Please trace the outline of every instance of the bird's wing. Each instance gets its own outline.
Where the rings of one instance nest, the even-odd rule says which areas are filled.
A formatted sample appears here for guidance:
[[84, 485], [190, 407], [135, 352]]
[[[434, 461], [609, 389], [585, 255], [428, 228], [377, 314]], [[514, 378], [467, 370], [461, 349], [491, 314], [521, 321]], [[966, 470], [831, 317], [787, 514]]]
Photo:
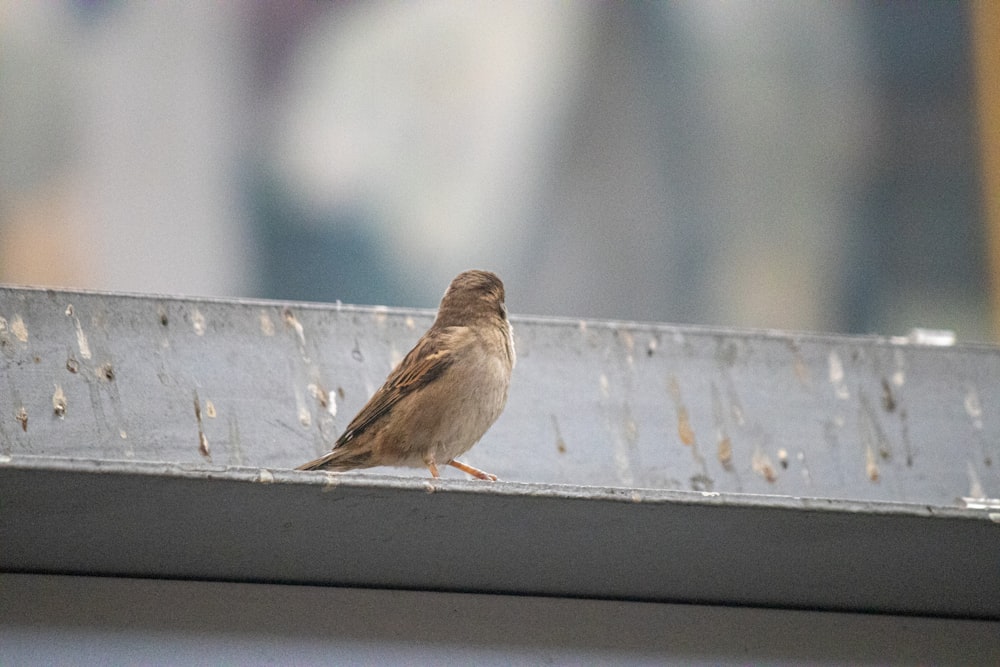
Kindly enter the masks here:
[[436, 380], [455, 362], [455, 346], [448, 344], [448, 340], [461, 335], [467, 327], [447, 327], [436, 335], [424, 336], [392, 372], [382, 386], [355, 417], [338, 439], [335, 448], [343, 445], [362, 433], [382, 417], [390, 412], [397, 403], [412, 392]]

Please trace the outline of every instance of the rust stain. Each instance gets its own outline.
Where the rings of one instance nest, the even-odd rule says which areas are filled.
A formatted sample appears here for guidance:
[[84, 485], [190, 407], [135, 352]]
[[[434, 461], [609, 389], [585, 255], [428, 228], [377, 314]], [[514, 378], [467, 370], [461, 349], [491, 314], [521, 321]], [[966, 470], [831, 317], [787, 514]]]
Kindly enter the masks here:
[[731, 469], [733, 453], [731, 441], [728, 436], [723, 436], [719, 441], [718, 445], [717, 456], [719, 461], [727, 470]]
[[882, 405], [884, 410], [890, 413], [894, 412], [897, 406], [897, 403], [892, 391], [890, 384], [887, 379], [883, 378], [881, 381], [882, 391]]
[[682, 401], [679, 384], [675, 376], [671, 375], [669, 383], [669, 391], [674, 402], [676, 410], [678, 423], [677, 429], [679, 437], [683, 444], [690, 446], [694, 445], [696, 439], [694, 431], [690, 421], [687, 409]]
[[566, 444], [561, 434], [557, 418], [555, 414], [550, 414], [551, 419], [555, 433], [556, 439], [555, 441], [557, 452], [564, 455], [567, 451]]
[[777, 478], [777, 474], [769, 456], [758, 446], [755, 450], [752, 459], [752, 467], [753, 471], [761, 476], [770, 483], [776, 482]]
[[685, 406], [681, 405], [677, 407], [678, 429], [678, 434], [683, 444], [690, 446], [694, 444], [695, 440], [695, 434], [690, 422], [687, 410]]

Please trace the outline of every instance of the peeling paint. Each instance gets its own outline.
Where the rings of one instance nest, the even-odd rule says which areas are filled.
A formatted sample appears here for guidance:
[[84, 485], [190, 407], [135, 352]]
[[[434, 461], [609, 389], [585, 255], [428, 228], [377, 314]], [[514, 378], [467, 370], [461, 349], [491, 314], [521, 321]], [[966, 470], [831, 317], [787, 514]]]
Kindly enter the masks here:
[[59, 384], [55, 384], [55, 390], [52, 397], [52, 402], [54, 414], [61, 419], [65, 417], [67, 406], [67, 400], [63, 390]]
[[259, 326], [262, 334], [267, 337], [272, 337], [275, 333], [275, 326], [267, 311], [261, 310], [259, 317]]
[[206, 319], [199, 309], [194, 308], [191, 315], [191, 320], [194, 333], [199, 336], [204, 336], [206, 329]]
[[65, 315], [72, 318], [74, 322], [75, 328], [77, 345], [80, 356], [85, 360], [91, 359], [91, 352], [88, 339], [84, 331], [80, 320], [75, 314], [75, 310], [72, 304], [69, 304], [65, 310]]
[[983, 430], [982, 413], [982, 408], [978, 392], [974, 387], [968, 386], [964, 402], [965, 411], [972, 421], [974, 428], [978, 431]]
[[830, 350], [828, 357], [828, 365], [829, 381], [833, 387], [837, 398], [841, 400], [847, 400], [851, 397], [844, 381], [845, 376], [843, 364], [840, 357], [835, 350]]
[[753, 471], [765, 479], [768, 483], [774, 483], [777, 479], [777, 473], [770, 458], [758, 444], [754, 450], [751, 461], [751, 466]]
[[28, 330], [21, 316], [15, 313], [10, 323], [10, 330], [21, 343], [27, 343], [29, 335]]

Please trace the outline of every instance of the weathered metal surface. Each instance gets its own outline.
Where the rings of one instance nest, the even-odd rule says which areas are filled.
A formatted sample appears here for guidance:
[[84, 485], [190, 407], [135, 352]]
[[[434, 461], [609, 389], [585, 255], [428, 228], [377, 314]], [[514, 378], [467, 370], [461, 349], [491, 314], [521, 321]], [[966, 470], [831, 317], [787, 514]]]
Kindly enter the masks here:
[[[883, 338], [747, 332], [645, 324], [514, 318], [518, 360], [507, 411], [468, 456], [468, 462], [514, 481], [912, 502], [940, 506], [961, 506], [961, 497], [1000, 497], [1000, 350], [987, 346], [923, 347]], [[2, 288], [0, 297], [0, 453], [10, 457], [35, 456], [290, 468], [322, 453], [430, 322], [433, 313], [342, 306], [186, 299]], [[394, 470], [394, 474], [425, 476], [423, 471]]]
[[431, 480], [352, 473], [343, 475], [260, 469], [195, 469], [163, 464], [77, 461], [16, 457], [0, 468], [0, 570], [242, 581], [325, 584], [368, 587], [702, 603], [1000, 619], [1000, 518], [988, 509], [927, 508], [918, 505], [511, 483], [486, 484], [471, 480]]

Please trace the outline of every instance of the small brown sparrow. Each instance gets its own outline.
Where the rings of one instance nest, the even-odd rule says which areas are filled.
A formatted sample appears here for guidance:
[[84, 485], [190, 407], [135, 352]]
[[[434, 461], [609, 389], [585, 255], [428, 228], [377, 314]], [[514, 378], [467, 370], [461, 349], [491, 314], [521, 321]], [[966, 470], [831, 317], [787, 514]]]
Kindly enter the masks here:
[[495, 481], [497, 477], [456, 460], [479, 440], [500, 415], [505, 405], [515, 356], [511, 326], [508, 321], [503, 283], [494, 273], [471, 269], [460, 274], [453, 280], [442, 298], [435, 321], [338, 438], [331, 452], [296, 469], [342, 471], [379, 466], [427, 467], [433, 477], [438, 478], [438, 465], [450, 465], [480, 479]]

